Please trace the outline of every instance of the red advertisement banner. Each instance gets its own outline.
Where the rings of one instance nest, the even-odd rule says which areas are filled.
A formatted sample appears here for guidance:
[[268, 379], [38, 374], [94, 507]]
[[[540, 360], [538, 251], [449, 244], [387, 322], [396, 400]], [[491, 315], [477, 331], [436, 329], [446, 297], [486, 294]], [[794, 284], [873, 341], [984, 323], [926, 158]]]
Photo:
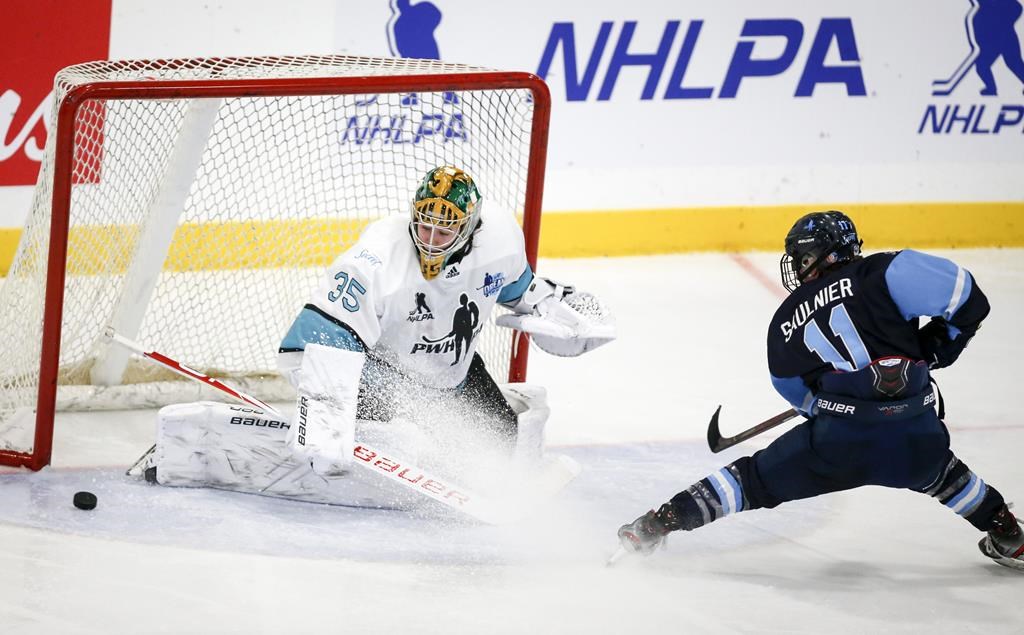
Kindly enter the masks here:
[[3, 10], [7, 32], [0, 40], [0, 159], [0, 186], [35, 184], [46, 140], [48, 120], [50, 115], [53, 78], [59, 69], [72, 64], [108, 58], [112, 0], [3, 0]]

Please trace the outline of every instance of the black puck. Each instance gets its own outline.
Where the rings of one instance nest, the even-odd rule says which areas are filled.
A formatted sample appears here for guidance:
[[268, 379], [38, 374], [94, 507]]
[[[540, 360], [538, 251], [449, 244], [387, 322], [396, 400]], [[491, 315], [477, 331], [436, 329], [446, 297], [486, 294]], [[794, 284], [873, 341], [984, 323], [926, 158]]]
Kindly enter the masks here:
[[76, 508], [84, 510], [91, 510], [95, 508], [97, 504], [97, 498], [93, 493], [85, 491], [81, 491], [74, 494], [73, 503]]

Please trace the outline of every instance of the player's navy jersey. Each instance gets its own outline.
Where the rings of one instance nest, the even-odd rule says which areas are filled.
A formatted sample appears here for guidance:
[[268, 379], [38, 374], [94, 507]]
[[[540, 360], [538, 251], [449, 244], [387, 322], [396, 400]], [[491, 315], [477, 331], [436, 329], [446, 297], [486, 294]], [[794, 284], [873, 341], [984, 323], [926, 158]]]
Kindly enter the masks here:
[[968, 272], [949, 260], [910, 250], [875, 254], [855, 261], [818, 279], [801, 284], [782, 304], [772, 319], [767, 338], [769, 368], [774, 386], [796, 409], [808, 414], [819, 376], [831, 370], [849, 371], [863, 368], [873, 360], [887, 356], [903, 356], [920, 361], [922, 353], [918, 338], [918, 317], [941, 317], [949, 321], [951, 338], [959, 334], [958, 327], [975, 327], [988, 313], [988, 302]]

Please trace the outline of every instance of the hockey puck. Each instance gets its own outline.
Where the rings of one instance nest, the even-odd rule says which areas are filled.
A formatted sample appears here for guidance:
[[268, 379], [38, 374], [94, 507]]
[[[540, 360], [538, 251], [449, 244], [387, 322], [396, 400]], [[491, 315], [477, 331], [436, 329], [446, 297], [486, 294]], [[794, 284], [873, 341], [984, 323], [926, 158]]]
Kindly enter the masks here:
[[74, 494], [73, 503], [76, 508], [84, 510], [91, 510], [95, 508], [97, 504], [97, 498], [93, 493], [85, 491], [81, 491]]

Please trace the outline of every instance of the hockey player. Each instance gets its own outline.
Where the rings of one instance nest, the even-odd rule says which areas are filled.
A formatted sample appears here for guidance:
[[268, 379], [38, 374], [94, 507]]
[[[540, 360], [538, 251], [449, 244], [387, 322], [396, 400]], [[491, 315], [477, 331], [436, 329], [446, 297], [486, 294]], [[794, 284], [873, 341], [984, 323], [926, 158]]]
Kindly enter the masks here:
[[[472, 177], [456, 167], [442, 165], [428, 172], [415, 192], [410, 216], [392, 215], [367, 226], [357, 242], [332, 264], [308, 303], [302, 308], [280, 344], [279, 368], [299, 393], [295, 419], [248, 450], [248, 436], [228, 424], [238, 407], [208, 402], [168, 407], [161, 411], [155, 466], [158, 482], [179, 485], [207, 484], [255, 492], [274, 484], [273, 493], [322, 500], [308, 493], [326, 480], [350, 476], [357, 421], [363, 430], [405, 457], [414, 456], [424, 429], [457, 420], [467, 432], [488, 431], [486, 438], [508, 455], [539, 455], [547, 412], [542, 390], [516, 389], [502, 391], [488, 372], [477, 350], [477, 337], [498, 303], [513, 312], [498, 318], [498, 324], [533, 334], [539, 348], [558, 355], [578, 355], [615, 338], [609, 314], [592, 295], [535, 276], [526, 259], [523, 233], [510, 210], [487, 209]], [[197, 464], [195, 442], [209, 443], [210, 435], [196, 437], [196, 430], [222, 434], [216, 445], [232, 444], [234, 456], [220, 457], [215, 450]], [[278, 483], [274, 466], [295, 455], [308, 467]], [[350, 487], [341, 501], [359, 505], [367, 497]]]
[[[911, 250], [861, 256], [861, 242], [852, 221], [840, 211], [804, 215], [789, 231], [780, 265], [783, 284], [791, 293], [776, 312], [768, 331], [768, 361], [774, 387], [807, 419], [753, 455], [740, 458], [675, 495], [670, 501], [618, 529], [622, 549], [649, 554], [674, 530], [692, 530], [730, 514], [867, 485], [910, 489], [933, 497], [985, 533], [979, 544], [982, 553], [1005, 566], [1024, 569], [1024, 534], [998, 491], [979, 477], [950, 451], [948, 430], [935, 410], [935, 395], [930, 386], [929, 369], [945, 368], [957, 360], [989, 312], [989, 303], [971, 274], [951, 261]], [[919, 330], [919, 317], [931, 319]]]

